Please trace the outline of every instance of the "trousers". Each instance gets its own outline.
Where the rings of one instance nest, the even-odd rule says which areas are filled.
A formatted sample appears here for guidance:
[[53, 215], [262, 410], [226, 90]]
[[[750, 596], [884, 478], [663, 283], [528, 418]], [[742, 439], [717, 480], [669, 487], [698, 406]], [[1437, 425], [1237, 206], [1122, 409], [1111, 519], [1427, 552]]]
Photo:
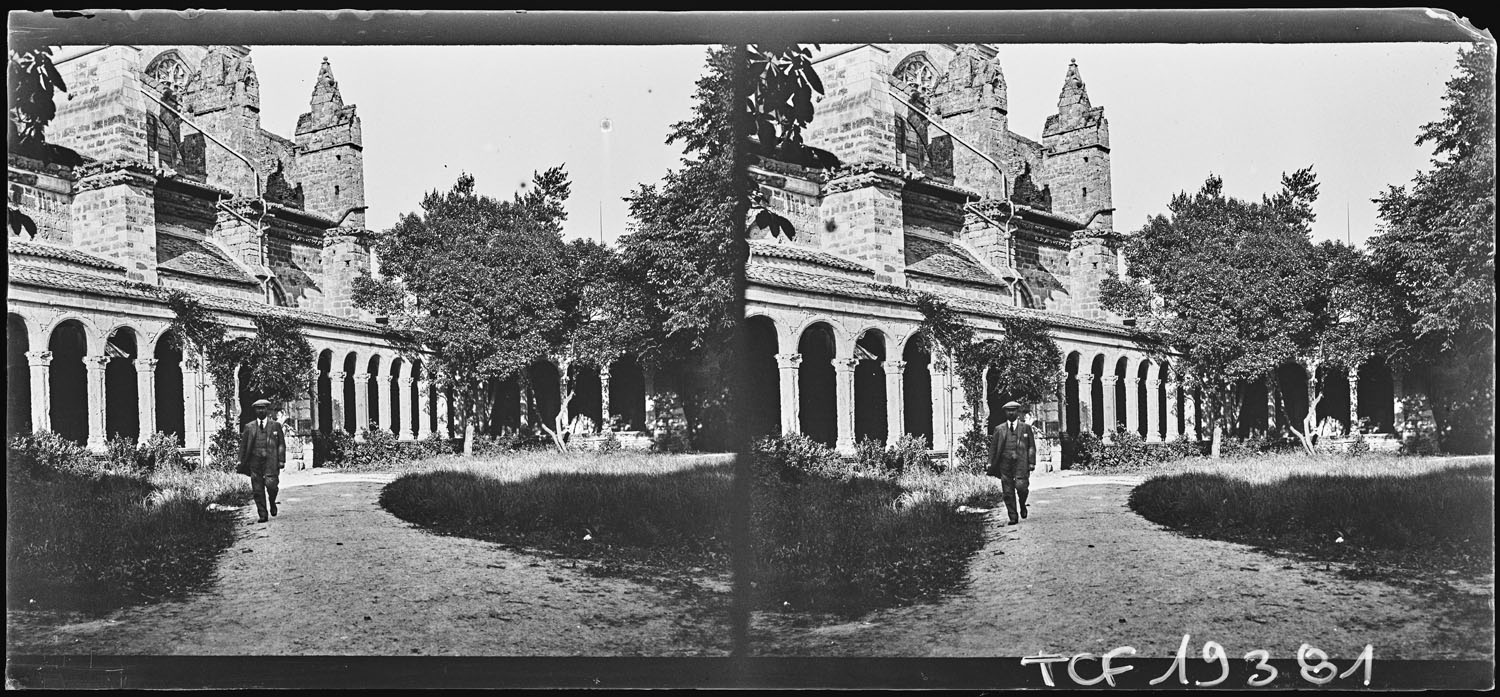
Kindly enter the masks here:
[[268, 474], [258, 470], [262, 463], [252, 457], [252, 466], [258, 468], [250, 474], [253, 495], [259, 517], [264, 518], [268, 517], [268, 501], [276, 501], [279, 489], [279, 470], [274, 470]]
[[1018, 498], [1021, 505], [1027, 501], [1029, 490], [1029, 476], [1007, 476], [1002, 474], [1000, 478], [1002, 485], [1002, 494], [1009, 519], [1014, 522], [1018, 520]]

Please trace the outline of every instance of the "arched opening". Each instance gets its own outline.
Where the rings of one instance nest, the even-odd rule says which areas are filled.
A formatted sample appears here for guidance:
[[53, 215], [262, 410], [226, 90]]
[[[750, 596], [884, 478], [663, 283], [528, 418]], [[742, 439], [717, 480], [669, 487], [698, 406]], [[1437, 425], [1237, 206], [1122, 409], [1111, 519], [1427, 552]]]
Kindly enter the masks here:
[[878, 330], [870, 329], [861, 335], [855, 345], [855, 358], [854, 395], [855, 441], [868, 438], [884, 442], [887, 437], [887, 411], [884, 369], [883, 364], [886, 355], [884, 334]]
[[576, 363], [570, 367], [573, 396], [569, 403], [569, 422], [576, 422], [583, 416], [593, 426], [584, 430], [589, 433], [597, 432], [602, 426], [602, 388], [598, 367], [592, 364]]
[[1077, 352], [1070, 352], [1065, 361], [1065, 368], [1066, 376], [1064, 388], [1064, 394], [1065, 406], [1064, 410], [1066, 430], [1069, 434], [1077, 435], [1081, 434], [1081, 405], [1079, 399], [1079, 386], [1076, 378], [1079, 372], [1079, 364], [1082, 356]]
[[406, 377], [407, 368], [405, 362], [402, 358], [397, 357], [391, 361], [390, 370], [390, 383], [388, 392], [384, 396], [390, 405], [390, 411], [388, 429], [399, 438], [402, 431], [401, 425], [403, 422], [402, 418], [405, 413], [404, 406], [400, 398], [401, 380]]
[[926, 341], [918, 334], [907, 341], [903, 354], [904, 366], [903, 385], [905, 432], [911, 435], [925, 437], [929, 448], [935, 448], [933, 427], [931, 353]]
[[17, 314], [7, 314], [7, 408], [6, 412], [7, 440], [32, 431], [30, 370], [27, 354], [30, 349], [29, 333], [24, 320]]
[[[1276, 369], [1276, 378], [1278, 394], [1278, 413], [1283, 417], [1278, 419], [1278, 438], [1281, 434], [1281, 430], [1288, 425], [1294, 425], [1300, 432], [1308, 408], [1307, 385], [1308, 376], [1305, 368], [1295, 363], [1287, 363]], [[1257, 425], [1263, 429], [1265, 421]], [[1264, 414], [1263, 410], [1259, 413]]]
[[106, 341], [105, 354], [108, 358], [105, 370], [105, 438], [123, 438], [133, 441], [139, 440], [140, 423], [137, 375], [135, 361], [138, 356], [138, 343], [133, 329], [122, 327], [113, 331]]
[[411, 385], [410, 398], [406, 404], [406, 409], [404, 413], [408, 414], [408, 421], [414, 437], [420, 438], [431, 431], [430, 424], [422, 424], [422, 412], [420, 408], [426, 395], [422, 394], [422, 382], [425, 378], [424, 367], [421, 361], [413, 360], [410, 365], [410, 371], [412, 380]]
[[53, 431], [65, 438], [84, 445], [90, 436], [88, 420], [89, 397], [84, 359], [87, 349], [86, 333], [82, 324], [75, 320], [69, 320], [57, 325], [49, 338], [48, 349], [52, 354], [49, 373], [50, 419]]
[[157, 340], [153, 355], [157, 362], [154, 377], [155, 419], [157, 431], [172, 435], [180, 446], [185, 443], [185, 386], [181, 365], [183, 357], [180, 337], [175, 331], [169, 331]]
[[344, 410], [343, 427], [346, 433], [353, 435], [358, 433], [357, 413], [358, 411], [356, 398], [358, 389], [363, 389], [362, 385], [356, 385], [355, 375], [359, 372], [359, 363], [357, 353], [351, 351], [344, 360], [344, 376], [342, 388], [344, 396], [343, 402]]
[[333, 354], [331, 350], [325, 349], [319, 353], [317, 364], [318, 377], [317, 390], [317, 404], [318, 422], [316, 426], [319, 433], [326, 435], [332, 432], [337, 424], [342, 424], [342, 413], [334, 414], [333, 384], [330, 375], [332, 368]]
[[835, 336], [832, 328], [825, 323], [819, 322], [808, 327], [801, 335], [797, 351], [803, 356], [799, 368], [799, 406], [801, 431], [811, 439], [829, 446], [835, 445], [838, 434], [837, 429], [836, 380], [832, 363], [835, 347]]
[[1172, 377], [1171, 367], [1169, 362], [1163, 362], [1158, 365], [1158, 384], [1155, 405], [1158, 410], [1159, 417], [1158, 422], [1157, 437], [1164, 441], [1169, 440], [1172, 416], [1168, 400], [1169, 381]]
[[1350, 432], [1350, 415], [1349, 384], [1346, 369], [1342, 367], [1326, 366], [1320, 369], [1322, 396], [1318, 408], [1318, 424], [1321, 429], [1325, 419], [1332, 420], [1330, 426], [1337, 424], [1335, 428], [1341, 435]]
[[1382, 433], [1394, 433], [1394, 381], [1388, 366], [1383, 358], [1378, 357], [1366, 361], [1358, 370], [1358, 414], [1361, 419], [1368, 419], [1371, 432]]
[[780, 428], [780, 403], [779, 370], [776, 358], [779, 349], [775, 326], [771, 319], [764, 316], [755, 316], [746, 320], [747, 346], [744, 405], [742, 412], [746, 419], [746, 428], [751, 439], [778, 433]]
[[238, 416], [237, 423], [242, 425], [256, 418], [256, 414], [253, 403], [265, 396], [250, 388], [250, 383], [252, 376], [250, 369], [245, 366], [241, 366], [237, 368], [238, 383]]
[[634, 357], [626, 356], [615, 361], [610, 368], [610, 414], [624, 426], [625, 430], [641, 432], [646, 431], [646, 409], [644, 373]]
[[1132, 397], [1129, 393], [1129, 358], [1121, 357], [1116, 361], [1112, 374], [1115, 378], [1115, 384], [1109, 399], [1113, 399], [1114, 405], [1115, 423], [1107, 426], [1112, 430], [1122, 433], [1127, 432], [1130, 426], [1128, 414], [1129, 402]]
[[544, 424], [549, 428], [554, 428], [561, 404], [558, 381], [559, 375], [556, 365], [544, 360], [538, 360], [527, 370], [531, 385], [532, 400], [528, 406], [534, 411], [530, 414], [531, 424]]
[[381, 375], [381, 358], [378, 354], [370, 357], [367, 367], [367, 375], [363, 388], [366, 392], [367, 397], [365, 418], [367, 423], [359, 425], [361, 429], [367, 428], [373, 431], [381, 428], [385, 425], [380, 423], [380, 407], [382, 403], [388, 404], [386, 396], [381, 394], [381, 389], [379, 379]]
[[519, 382], [517, 376], [504, 380], [490, 379], [485, 386], [491, 402], [486, 422], [475, 427], [477, 432], [497, 435], [508, 429], [514, 429], [520, 426], [522, 409]]
[[1151, 420], [1150, 411], [1155, 403], [1150, 394], [1149, 381], [1151, 375], [1152, 361], [1143, 359], [1137, 368], [1136, 373], [1137, 380], [1134, 398], [1136, 403], [1138, 418], [1137, 431], [1141, 438], [1146, 439], [1149, 433], [1149, 425]]

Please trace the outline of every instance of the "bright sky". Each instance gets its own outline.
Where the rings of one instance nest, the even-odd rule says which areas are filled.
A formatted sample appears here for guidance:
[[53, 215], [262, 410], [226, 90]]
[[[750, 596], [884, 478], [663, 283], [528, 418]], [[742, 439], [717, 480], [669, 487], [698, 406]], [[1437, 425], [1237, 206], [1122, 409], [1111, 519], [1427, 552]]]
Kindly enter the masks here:
[[[1103, 106], [1110, 123], [1116, 229], [1136, 231], [1178, 191], [1195, 191], [1211, 171], [1223, 177], [1228, 194], [1255, 199], [1278, 188], [1280, 173], [1312, 164], [1321, 184], [1315, 237], [1361, 241], [1376, 231], [1376, 208], [1370, 200], [1391, 184], [1407, 184], [1417, 170], [1429, 168], [1430, 149], [1413, 145], [1420, 125], [1440, 118], [1444, 86], [1455, 64], [1456, 44], [1167, 44], [998, 45], [1008, 86], [1011, 130], [1037, 140], [1046, 116], [1053, 113], [1069, 59], [1077, 59], [1093, 105]], [[307, 104], [322, 56], [329, 56], [346, 102], [358, 105], [364, 128], [368, 222], [374, 228], [389, 227], [400, 213], [415, 210], [426, 190], [449, 188], [462, 171], [472, 172], [483, 193], [508, 198], [535, 170], [565, 162], [574, 183], [566, 234], [598, 239], [601, 220], [606, 241], [623, 233], [628, 216], [621, 198], [641, 182], [654, 182], [679, 163], [680, 149], [663, 144], [669, 124], [687, 117], [706, 49], [696, 46], [266, 46], [252, 49], [261, 84], [262, 125], [287, 137]]]
[[372, 229], [388, 229], [402, 213], [417, 211], [426, 191], [450, 189], [462, 172], [473, 173], [480, 193], [508, 200], [538, 170], [565, 163], [572, 182], [565, 235], [599, 240], [601, 224], [605, 241], [613, 242], [624, 230], [628, 210], [622, 198], [641, 183], [654, 183], [681, 161], [681, 148], [664, 144], [670, 124], [690, 117], [694, 84], [703, 70], [706, 47], [696, 46], [254, 46], [251, 53], [261, 85], [262, 128], [291, 138], [298, 115], [306, 111], [322, 58], [328, 57], [346, 104], [356, 104], [362, 124], [365, 160], [367, 223]]

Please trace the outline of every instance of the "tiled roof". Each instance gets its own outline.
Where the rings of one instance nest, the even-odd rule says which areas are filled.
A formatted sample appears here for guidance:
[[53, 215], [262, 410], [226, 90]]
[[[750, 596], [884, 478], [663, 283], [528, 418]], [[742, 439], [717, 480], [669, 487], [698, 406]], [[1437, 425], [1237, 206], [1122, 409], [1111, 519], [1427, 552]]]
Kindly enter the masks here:
[[8, 238], [8, 253], [39, 257], [56, 259], [113, 271], [124, 271], [124, 266], [109, 260], [71, 248], [58, 246], [50, 244], [23, 240], [18, 237], [13, 236]]
[[[911, 301], [896, 291], [892, 286], [806, 272], [799, 270], [751, 263], [747, 268], [747, 279], [750, 283], [827, 293], [838, 296], [878, 300], [900, 305], [913, 305]], [[982, 301], [939, 293], [938, 295], [956, 309], [996, 317], [1027, 317], [1041, 320], [1053, 325], [1128, 335], [1129, 330], [1124, 326], [1029, 308], [1022, 308], [995, 302]]]
[[907, 271], [911, 271], [987, 285], [1004, 285], [1003, 281], [995, 277], [967, 252], [957, 245], [915, 236], [908, 235], [905, 239], [905, 257]]
[[761, 240], [750, 240], [751, 254], [802, 261], [838, 269], [873, 274], [872, 270], [865, 266], [825, 252], [795, 245]]
[[[162, 289], [139, 282], [60, 270], [31, 264], [12, 263], [8, 272], [10, 282], [66, 290], [129, 298], [161, 301], [163, 293]], [[234, 312], [252, 316], [261, 315], [274, 315], [290, 317], [303, 323], [381, 333], [385, 328], [378, 324], [329, 315], [299, 308], [273, 306], [257, 301], [238, 299], [203, 293], [193, 293], [194, 297], [210, 309]]]
[[163, 234], [157, 237], [157, 257], [159, 269], [229, 282], [254, 285], [256, 281], [246, 273], [220, 250], [208, 242], [173, 235]]

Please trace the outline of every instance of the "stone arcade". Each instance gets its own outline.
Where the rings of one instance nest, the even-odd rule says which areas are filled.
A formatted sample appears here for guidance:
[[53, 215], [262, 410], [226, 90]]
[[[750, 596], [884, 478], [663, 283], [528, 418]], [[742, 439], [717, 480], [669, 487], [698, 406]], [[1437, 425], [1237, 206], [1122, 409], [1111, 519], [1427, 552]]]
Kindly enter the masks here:
[[[1102, 106], [1092, 106], [1078, 64], [1067, 65], [1056, 111], [1043, 125], [1040, 143], [1010, 131], [1005, 75], [992, 47], [981, 45], [864, 45], [826, 48], [814, 61], [825, 88], [805, 140], [840, 157], [841, 166], [825, 170], [765, 159], [751, 164], [752, 182], [796, 228], [795, 242], [753, 233], [747, 291], [758, 432], [802, 432], [848, 453], [859, 438], [922, 434], [940, 452], [951, 451], [966, 428], [964, 395], [948, 363], [914, 336], [922, 315], [890, 287], [936, 292], [965, 314], [987, 340], [1005, 341], [995, 320], [1008, 315], [1045, 319], [1064, 354], [1063, 378], [1047, 401], [1029, 409], [1052, 446], [1039, 449], [1039, 460], [1060, 463], [1059, 435], [1089, 431], [1108, 439], [1112, 431], [1136, 431], [1149, 442], [1209, 436], [1193, 392], [1183, 390], [1170, 361], [1153, 359], [1131, 341], [1126, 321], [1100, 307], [1098, 285], [1110, 270], [1123, 271], [1113, 224], [1109, 125]], [[1397, 426], [1399, 385], [1376, 361], [1347, 376], [1333, 376], [1319, 412], [1348, 428], [1364, 417], [1385, 434]], [[1308, 402], [1293, 389], [1249, 385], [1241, 434], [1254, 430], [1279, 432]], [[987, 388], [977, 421], [993, 426], [999, 406], [1013, 397]], [[1305, 373], [1290, 367], [1278, 384], [1303, 386]]]
[[[260, 128], [259, 85], [247, 46], [111, 46], [61, 50], [55, 61], [70, 91], [57, 94], [57, 116], [48, 128], [48, 142], [77, 152], [83, 164], [71, 166], [11, 154], [8, 159], [9, 200], [38, 223], [38, 235], [8, 237], [7, 435], [48, 429], [102, 452], [109, 436], [145, 439], [157, 431], [177, 434], [183, 446], [195, 449], [214, 430], [217, 396], [196, 362], [163, 340], [173, 313], [149, 287], [186, 289], [238, 331], [250, 331], [252, 317], [270, 312], [299, 319], [316, 352], [317, 394], [282, 411], [297, 439], [288, 457], [310, 463], [313, 431], [388, 429], [400, 439], [455, 435], [448, 399], [430, 389], [421, 357], [403, 356], [383, 339], [381, 324], [351, 302], [352, 280], [372, 267], [366, 218], [362, 128], [355, 106], [345, 104], [326, 58], [318, 72], [308, 111], [300, 116], [292, 140]], [[632, 366], [613, 366], [613, 372], [588, 379], [572, 409], [604, 422], [610, 413], [623, 414], [630, 427], [643, 428], [646, 414], [642, 375]], [[496, 426], [518, 424], [529, 413], [513, 399], [497, 410]], [[240, 415], [256, 396], [236, 394]]]

